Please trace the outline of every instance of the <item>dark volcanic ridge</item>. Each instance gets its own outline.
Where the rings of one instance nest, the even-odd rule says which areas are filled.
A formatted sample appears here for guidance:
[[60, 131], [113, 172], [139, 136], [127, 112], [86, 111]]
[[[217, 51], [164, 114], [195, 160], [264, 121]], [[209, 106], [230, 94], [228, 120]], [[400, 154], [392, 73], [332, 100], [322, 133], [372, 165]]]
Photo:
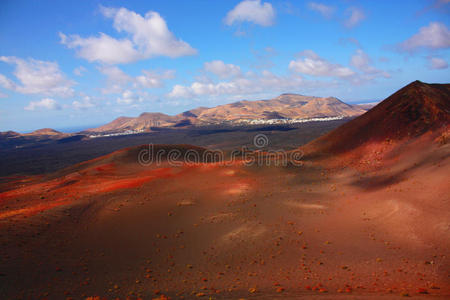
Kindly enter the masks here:
[[443, 131], [447, 130], [450, 122], [450, 84], [427, 84], [419, 81], [415, 81], [404, 87], [362, 115], [344, 124], [327, 134], [309, 143], [305, 148], [309, 153], [314, 152], [337, 154], [349, 151], [372, 142], [393, 141], [416, 138], [428, 132]]

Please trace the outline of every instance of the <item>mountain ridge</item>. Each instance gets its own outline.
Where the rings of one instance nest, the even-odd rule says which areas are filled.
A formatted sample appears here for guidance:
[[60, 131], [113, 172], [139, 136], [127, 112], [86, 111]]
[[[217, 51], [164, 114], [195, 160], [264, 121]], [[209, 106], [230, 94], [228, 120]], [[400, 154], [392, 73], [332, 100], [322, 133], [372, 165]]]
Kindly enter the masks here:
[[428, 132], [447, 130], [450, 123], [450, 84], [427, 84], [417, 80], [403, 87], [379, 103], [367, 112], [304, 146], [305, 150], [310, 153], [317, 152], [336, 154], [352, 151], [361, 146], [386, 141], [399, 141], [406, 138], [414, 139]]
[[294, 120], [317, 118], [333, 118], [354, 117], [360, 115], [367, 110], [357, 105], [348, 104], [335, 97], [323, 97], [307, 96], [289, 93], [286, 93], [272, 99], [258, 100], [242, 100], [209, 108], [205, 107], [198, 107], [181, 113], [176, 115], [169, 115], [157, 112], [146, 112], [142, 113], [137, 117], [119, 117], [111, 122], [96, 128], [86, 130], [86, 132], [99, 133], [127, 131], [135, 131], [139, 132], [150, 131], [152, 127], [183, 127], [192, 125], [231, 124], [252, 124], [252, 122], [286, 122]]

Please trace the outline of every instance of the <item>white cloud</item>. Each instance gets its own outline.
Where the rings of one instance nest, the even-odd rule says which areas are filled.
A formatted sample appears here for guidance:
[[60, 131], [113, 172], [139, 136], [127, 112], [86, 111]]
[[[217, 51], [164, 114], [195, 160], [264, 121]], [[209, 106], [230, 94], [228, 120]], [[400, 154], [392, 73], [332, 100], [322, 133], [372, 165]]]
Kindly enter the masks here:
[[173, 86], [172, 90], [168, 93], [168, 97], [175, 98], [189, 98], [195, 95], [193, 93], [189, 87], [184, 86], [177, 84]]
[[448, 68], [448, 64], [447, 61], [441, 58], [435, 57], [429, 57], [429, 68], [432, 69], [446, 69]]
[[0, 61], [15, 65], [14, 76], [20, 81], [21, 85], [16, 83], [0, 74], [0, 85], [7, 89], [8, 89], [25, 94], [40, 94], [50, 96], [57, 96], [68, 97], [72, 96], [74, 92], [72, 88], [74, 81], [67, 79], [65, 75], [61, 72], [57, 63], [32, 59], [25, 60], [15, 57], [9, 57], [1, 56]]
[[32, 111], [39, 109], [46, 110], [60, 110], [61, 108], [61, 106], [53, 99], [49, 98], [45, 98], [39, 101], [32, 101], [23, 109], [27, 110]]
[[320, 57], [314, 52], [311, 50], [305, 50], [300, 55], [304, 58], [300, 58], [289, 63], [289, 69], [296, 72], [305, 74], [310, 75], [317, 76], [334, 77], [343, 78], [351, 76], [356, 73], [350, 69], [339, 64], [335, 64], [331, 63], [324, 59]]
[[1, 86], [6, 89], [13, 90], [15, 89], [15, 85], [14, 82], [9, 79], [5, 76], [1, 74], [0, 75], [0, 86]]
[[187, 43], [175, 37], [173, 33], [169, 30], [165, 21], [157, 12], [149, 11], [143, 16], [136, 13], [125, 8], [108, 8], [100, 6], [101, 13], [108, 18], [112, 18], [114, 27], [119, 33], [123, 32], [127, 34], [129, 38], [117, 39], [100, 32], [98, 37], [95, 36], [84, 38], [77, 35], [66, 36], [60, 32], [61, 43], [70, 48], [77, 48], [77, 55], [89, 61], [95, 61], [108, 64], [128, 63], [143, 59], [159, 56], [177, 57], [196, 54], [198, 52]]
[[173, 79], [175, 76], [175, 71], [173, 70], [168, 70], [161, 72], [159, 72], [151, 70], [143, 70], [141, 75], [136, 77], [134, 86], [136, 87], [147, 88], [159, 88], [164, 86], [164, 82], [162, 81], [169, 79]]
[[271, 92], [285, 92], [289, 90], [297, 90], [300, 86], [304, 86], [305, 82], [302, 77], [294, 74], [287, 76], [278, 76], [269, 71], [265, 70], [258, 74], [250, 72], [244, 77], [237, 77], [233, 78], [228, 81], [210, 82], [203, 82], [195, 81], [189, 86], [175, 85], [167, 95], [169, 98], [193, 98], [205, 96], [219, 96], [223, 95], [244, 97], [245, 96]]
[[319, 12], [323, 16], [327, 18], [329, 18], [334, 14], [335, 8], [332, 6], [331, 6], [316, 2], [309, 2], [308, 5], [308, 7], [312, 10]]
[[349, 15], [348, 19], [344, 22], [345, 26], [349, 28], [355, 27], [357, 25], [363, 20], [367, 17], [365, 16], [364, 12], [360, 9], [355, 7], [351, 7], [347, 9], [347, 14]]
[[100, 66], [102, 67], [98, 67], [98, 70], [107, 77], [108, 81], [112, 83], [117, 84], [123, 85], [131, 81], [132, 81], [132, 77], [127, 74], [119, 68], [115, 66]]
[[275, 91], [284, 92], [292, 90], [298, 90], [302, 86], [304, 87], [305, 85], [310, 84], [305, 81], [300, 75], [294, 74], [289, 75], [285, 76], [279, 76], [267, 70], [262, 71], [262, 76], [258, 77], [256, 84], [264, 90], [266, 87]]
[[371, 65], [372, 62], [368, 55], [362, 50], [361, 49], [357, 49], [355, 53], [356, 54], [353, 54], [350, 61], [350, 65], [351, 65], [359, 70], [364, 73], [370, 75], [378, 75], [382, 76], [386, 78], [390, 78], [391, 77], [389, 73], [383, 71], [376, 68]]
[[230, 26], [235, 23], [247, 22], [251, 22], [263, 26], [270, 26], [274, 24], [275, 18], [275, 11], [270, 3], [267, 2], [261, 3], [261, 0], [244, 0], [235, 6], [232, 10], [228, 12], [224, 20], [225, 24]]
[[215, 60], [213, 61], [204, 63], [204, 70], [208, 72], [212, 73], [216, 75], [220, 78], [227, 78], [239, 76], [242, 74], [240, 67], [232, 64], [225, 64], [223, 61], [219, 60]]
[[81, 66], [80, 66], [76, 68], [75, 68], [73, 72], [74, 74], [78, 76], [82, 76], [87, 70], [85, 67]]
[[417, 33], [407, 40], [400, 44], [400, 50], [412, 52], [416, 50], [421, 48], [438, 49], [444, 49], [450, 47], [450, 31], [445, 24], [437, 22], [432, 22], [427, 26], [421, 27]]
[[176, 38], [170, 30], [169, 30], [165, 21], [157, 12], [150, 11], [146, 13], [144, 17], [132, 11], [130, 11], [124, 8], [116, 9], [111, 9], [105, 8], [104, 12], [105, 16], [114, 18], [114, 27], [119, 32], [124, 31], [131, 34], [134, 43], [140, 51], [146, 56], [163, 56], [176, 57], [196, 54], [197, 51], [184, 41]]
[[366, 73], [372, 73], [377, 71], [375, 68], [370, 65], [371, 61], [367, 54], [362, 50], [361, 49], [357, 49], [355, 53], [351, 58], [350, 64], [360, 70]]
[[139, 52], [133, 48], [133, 44], [129, 40], [125, 39], [118, 40], [103, 33], [100, 33], [99, 37], [94, 37], [82, 38], [78, 35], [67, 36], [61, 33], [60, 32], [61, 43], [65, 45], [69, 48], [77, 48], [77, 55], [91, 62], [96, 61], [108, 64], [127, 63], [135, 61], [142, 58]]
[[118, 104], [122, 104], [129, 105], [139, 101], [140, 102], [144, 101], [143, 100], [143, 98], [133, 92], [134, 91], [129, 90], [125, 90], [122, 94], [122, 96], [116, 99]]
[[[369, 56], [361, 50], [356, 51], [352, 57], [351, 64], [361, 72], [356, 72], [348, 67], [338, 64], [332, 63], [322, 58], [311, 50], [306, 50], [301, 53], [299, 58], [290, 62], [289, 67], [291, 71], [286, 75], [277, 75], [270, 71], [266, 70], [259, 72], [250, 71], [243, 73], [238, 65], [228, 65], [221, 61], [208, 62], [204, 64], [203, 73], [195, 79], [192, 83], [185, 85], [178, 84], [173, 86], [171, 90], [166, 96], [169, 98], [194, 99], [198, 98], [215, 99], [219, 99], [224, 96], [231, 98], [240, 99], [248, 97], [259, 97], [267, 95], [272, 95], [276, 92], [286, 93], [327, 88], [338, 86], [340, 81], [335, 79], [329, 80], [309, 80], [302, 77], [299, 73], [321, 77], [330, 77], [344, 80], [355, 85], [359, 85], [367, 83], [379, 77], [390, 77], [389, 74], [372, 66]], [[231, 69], [236, 71], [236, 76], [231, 76], [225, 77], [224, 74], [229, 74]]]
[[171, 79], [175, 77], [175, 71], [173, 70], [156, 71], [152, 70], [143, 70], [141, 75], [134, 77], [130, 76], [124, 72], [116, 66], [103, 66], [98, 68], [101, 73], [107, 77], [107, 87], [102, 90], [104, 94], [118, 93], [122, 93], [126, 89], [132, 86], [134, 88], [159, 88], [164, 86], [164, 80]]
[[83, 110], [94, 107], [95, 106], [92, 102], [90, 97], [88, 96], [84, 96], [81, 101], [79, 101], [77, 100], [72, 102], [73, 109], [74, 108], [78, 110]]
[[119, 68], [115, 66], [103, 66], [98, 68], [101, 73], [107, 76], [108, 80], [113, 81], [111, 82], [117, 83], [124, 84], [132, 80], [131, 76], [128, 75]]
[[98, 70], [107, 77], [107, 87], [101, 90], [104, 94], [117, 93], [121, 93], [126, 85], [134, 79], [128, 75], [119, 68], [115, 66], [103, 66], [98, 68]]

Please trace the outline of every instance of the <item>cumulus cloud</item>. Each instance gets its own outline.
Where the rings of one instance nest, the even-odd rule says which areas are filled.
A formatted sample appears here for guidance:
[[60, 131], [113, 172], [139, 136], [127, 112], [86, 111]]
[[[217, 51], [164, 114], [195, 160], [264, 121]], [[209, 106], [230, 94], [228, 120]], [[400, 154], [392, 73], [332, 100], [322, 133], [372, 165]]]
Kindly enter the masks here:
[[335, 8], [332, 6], [326, 5], [322, 3], [314, 2], [309, 2], [308, 5], [309, 9], [313, 10], [320, 13], [323, 16], [327, 18], [329, 18], [334, 14]]
[[227, 78], [234, 77], [242, 75], [242, 73], [240, 67], [232, 64], [225, 64], [223, 61], [219, 60], [215, 60], [213, 61], [204, 63], [204, 68], [202, 68], [206, 71], [214, 74], [220, 78]]
[[136, 102], [142, 102], [143, 100], [143, 98], [132, 91], [130, 90], [125, 90], [120, 97], [117, 98], [117, 103], [119, 104], [123, 104], [128, 105], [132, 104]]
[[92, 104], [92, 100], [91, 97], [87, 96], [84, 96], [80, 101], [76, 100], [72, 102], [72, 107], [78, 110], [85, 110], [89, 108], [91, 108], [95, 106], [93, 102]]
[[193, 98], [205, 96], [219, 96], [223, 95], [232, 96], [239, 96], [243, 97], [247, 95], [251, 95], [269, 92], [285, 92], [288, 90], [297, 90], [300, 86], [304, 86], [305, 82], [301, 76], [293, 74], [286, 76], [278, 76], [269, 71], [265, 70], [257, 74], [251, 72], [247, 73], [245, 77], [235, 77], [227, 81], [211, 82], [202, 82], [196, 81], [187, 86], [181, 85], [175, 85], [167, 95], [169, 98]]
[[194, 96], [194, 94], [191, 90], [191, 87], [183, 86], [184, 85], [175, 84], [172, 89], [167, 95], [172, 98], [189, 98], [193, 96]]
[[126, 85], [134, 79], [128, 75], [119, 68], [115, 66], [102, 66], [97, 68], [101, 73], [105, 75], [107, 79], [107, 83], [106, 88], [103, 88], [102, 91], [104, 94], [117, 93], [121, 93]]
[[415, 51], [422, 48], [433, 49], [444, 49], [450, 47], [450, 31], [445, 24], [437, 22], [432, 22], [427, 26], [421, 27], [417, 33], [399, 45], [400, 50], [411, 52]]
[[196, 54], [198, 52], [184, 41], [175, 37], [173, 33], [169, 30], [165, 20], [156, 12], [150, 10], [143, 16], [125, 8], [109, 8], [101, 6], [100, 11], [105, 17], [113, 19], [113, 26], [119, 33], [124, 32], [127, 36], [126, 38], [118, 39], [102, 33], [97, 36], [83, 38], [78, 35], [66, 35], [60, 32], [60, 42], [70, 48], [77, 49], [77, 55], [91, 62], [95, 61], [108, 64], [113, 64], [128, 63], [143, 59], [160, 56], [177, 57]]
[[289, 64], [289, 69], [296, 72], [314, 76], [335, 77], [341, 78], [345, 78], [351, 76], [356, 73], [350, 69], [339, 64], [335, 64], [331, 63], [317, 55], [316, 53], [311, 50], [307, 50], [300, 53], [301, 58], [296, 60], [292, 60]]
[[261, 0], [244, 0], [235, 6], [232, 10], [228, 12], [224, 20], [225, 24], [230, 26], [235, 23], [248, 22], [263, 26], [270, 26], [274, 24], [275, 18], [275, 11], [271, 4], [267, 2], [261, 3]]
[[175, 71], [173, 70], [156, 71], [152, 70], [143, 70], [141, 75], [134, 77], [130, 76], [124, 72], [116, 66], [102, 66], [97, 69], [103, 74], [107, 77], [107, 87], [102, 90], [104, 94], [118, 93], [122, 93], [126, 89], [131, 87], [136, 88], [159, 88], [164, 86], [164, 80], [173, 79], [175, 76]]
[[125, 39], [118, 40], [102, 33], [97, 37], [93, 37], [83, 38], [78, 35], [67, 36], [60, 32], [61, 43], [65, 45], [69, 48], [76, 48], [78, 56], [92, 62], [96, 61], [108, 64], [127, 63], [135, 61], [143, 58], [137, 50], [133, 48], [133, 44], [129, 40]]
[[13, 73], [20, 83], [20, 84], [17, 83], [0, 74], [0, 85], [4, 88], [25, 94], [40, 94], [50, 96], [57, 96], [68, 97], [72, 96], [74, 92], [72, 88], [74, 81], [67, 79], [65, 75], [60, 71], [59, 66], [56, 62], [43, 61], [32, 59], [25, 60], [15, 57], [0, 56], [0, 61], [15, 65], [15, 69]]
[[364, 12], [360, 9], [355, 7], [351, 7], [347, 9], [348, 18], [346, 19], [344, 23], [346, 27], [350, 28], [354, 27], [364, 20], [366, 16], [365, 16]]
[[361, 49], [357, 49], [355, 53], [352, 56], [350, 61], [350, 65], [351, 65], [365, 74], [372, 75], [379, 75], [386, 78], [390, 78], [391, 77], [389, 73], [383, 71], [376, 68], [371, 65], [372, 62], [368, 55], [362, 50]]
[[429, 57], [429, 68], [432, 69], [446, 69], [448, 68], [448, 64], [447, 61], [441, 58], [437, 57]]
[[32, 101], [23, 109], [31, 111], [38, 110], [60, 110], [61, 108], [61, 106], [53, 99], [49, 98], [45, 98], [39, 101]]
[[175, 71], [173, 70], [167, 70], [160, 72], [155, 71], [151, 70], [143, 70], [142, 75], [135, 77], [135, 82], [134, 86], [136, 87], [147, 88], [159, 88], [164, 86], [164, 80], [173, 79], [175, 76]]

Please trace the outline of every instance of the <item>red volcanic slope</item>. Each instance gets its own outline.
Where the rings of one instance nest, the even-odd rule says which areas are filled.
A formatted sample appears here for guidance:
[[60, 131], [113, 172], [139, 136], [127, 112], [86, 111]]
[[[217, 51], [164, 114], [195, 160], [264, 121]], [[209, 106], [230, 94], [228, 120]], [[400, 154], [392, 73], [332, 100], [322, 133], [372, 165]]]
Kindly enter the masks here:
[[[94, 294], [111, 298], [142, 297], [146, 299], [210, 298], [221, 299], [261, 298], [294, 299], [324, 299], [323, 293], [329, 293], [326, 299], [396, 299], [406, 296], [448, 299], [450, 292], [448, 223], [450, 212], [448, 176], [450, 168], [450, 144], [432, 143], [448, 122], [448, 85], [428, 85], [416, 82], [398, 92], [365, 116], [312, 143], [334, 151], [347, 143], [359, 150], [346, 152], [351, 156], [377, 147], [377, 142], [369, 143], [368, 130], [374, 139], [396, 138], [402, 151], [394, 163], [386, 159], [375, 160], [381, 168], [364, 172], [350, 168], [336, 169], [306, 163], [301, 168], [245, 167], [239, 160], [232, 164], [188, 164], [176, 167], [167, 163], [145, 167], [137, 163], [137, 156], [146, 146], [127, 148], [48, 175], [12, 179], [7, 190], [0, 193], [0, 256], [1, 298], [60, 299], [69, 296], [80, 300]], [[158, 145], [155, 150], [201, 151], [205, 148], [183, 145]], [[345, 155], [329, 155], [341, 161], [346, 161]]]
[[[48, 175], [49, 178], [55, 178], [76, 172], [83, 172], [87, 170], [107, 171], [104, 166], [112, 165], [117, 166], [122, 166], [122, 170], [139, 166], [139, 162], [138, 157], [143, 154], [142, 159], [149, 159], [150, 150], [149, 145], [139, 145], [118, 150], [106, 155], [83, 162], [74, 165]], [[194, 151], [199, 154], [200, 160], [206, 148], [184, 144], [175, 144], [171, 145], [167, 144], [158, 144], [151, 147], [152, 158], [156, 163], [157, 156], [164, 162], [169, 154], [172, 160], [182, 160], [187, 151]], [[180, 157], [172, 155], [175, 151]]]
[[[194, 165], [185, 165], [181, 168], [175, 168], [166, 162], [167, 156], [172, 160], [183, 160], [185, 153], [194, 151], [199, 154], [199, 159], [202, 159], [205, 148], [188, 145], [154, 145], [152, 155], [153, 159], [150, 165], [139, 165], [138, 158], [142, 150], [148, 151], [148, 144], [134, 147], [125, 148], [95, 159], [80, 163], [48, 175], [12, 180], [5, 185], [0, 185], [0, 201], [3, 206], [0, 209], [0, 220], [14, 215], [23, 214], [33, 215], [41, 211], [75, 202], [81, 197], [88, 195], [102, 194], [118, 190], [138, 188], [144, 184], [157, 179], [166, 178], [182, 175], [185, 171], [189, 171]], [[41, 200], [45, 198], [26, 196], [31, 194], [42, 195], [52, 192], [52, 201]], [[27, 201], [16, 202], [16, 197], [26, 197]], [[145, 152], [144, 159], [148, 159], [149, 152]], [[157, 157], [161, 157], [161, 161], [157, 161]], [[177, 152], [178, 156], [170, 155]], [[1, 211], [4, 207], [9, 208]]]
[[309, 153], [313, 152], [320, 153], [337, 154], [349, 151], [365, 144], [372, 142], [378, 142], [388, 140], [401, 140], [405, 138], [412, 138], [417, 137], [427, 132], [433, 131], [444, 130], [450, 124], [450, 84], [427, 84], [419, 81], [415, 81], [404, 87], [386, 99], [364, 114], [306, 145], [304, 149]]

